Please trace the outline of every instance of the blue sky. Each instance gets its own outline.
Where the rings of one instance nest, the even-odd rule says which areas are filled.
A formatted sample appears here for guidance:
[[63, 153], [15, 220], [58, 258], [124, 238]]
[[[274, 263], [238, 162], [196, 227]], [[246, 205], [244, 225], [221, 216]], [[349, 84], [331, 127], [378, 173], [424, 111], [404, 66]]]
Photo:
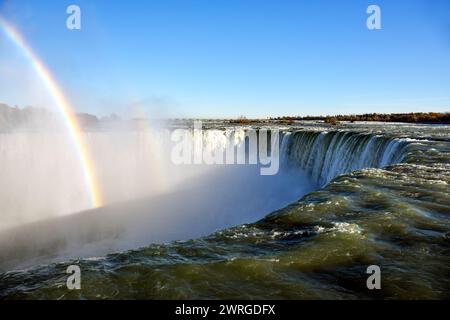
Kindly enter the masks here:
[[[16, 26], [53, 73], [78, 111], [106, 115], [112, 113], [125, 114], [140, 108], [154, 116], [189, 117], [260, 117], [285, 115], [334, 114], [376, 112], [450, 111], [450, 2], [445, 0], [345, 1], [223, 0], [157, 0], [144, 1], [76, 0], [66, 1], [0, 0], [0, 14]], [[0, 31], [0, 101], [14, 106], [50, 104], [27, 62]], [[366, 8], [371, 4], [379, 4], [382, 14], [382, 30], [367, 30], [366, 25]], [[66, 7], [71, 4], [79, 5], [82, 12], [82, 29], [70, 31], [66, 27]]]

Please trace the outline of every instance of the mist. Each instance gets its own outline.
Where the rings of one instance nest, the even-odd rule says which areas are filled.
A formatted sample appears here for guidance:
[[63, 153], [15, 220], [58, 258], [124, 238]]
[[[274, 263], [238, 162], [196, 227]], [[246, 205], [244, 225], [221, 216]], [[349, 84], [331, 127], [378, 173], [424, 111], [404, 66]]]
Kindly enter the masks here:
[[[0, 239], [0, 269], [7, 270], [27, 267], [34, 264], [83, 257], [99, 257], [115, 251], [139, 248], [154, 243], [163, 243], [175, 240], [184, 240], [205, 236], [225, 228], [256, 221], [268, 214], [289, 204], [315, 188], [314, 184], [298, 170], [292, 171], [283, 167], [276, 176], [260, 176], [260, 165], [175, 165], [170, 157], [173, 146], [170, 142], [170, 131], [158, 125], [142, 122], [132, 128], [118, 124], [95, 130], [90, 129], [83, 132], [94, 166], [104, 205], [97, 209], [92, 209], [82, 170], [70, 136], [59, 126], [47, 126], [53, 130], [14, 130], [0, 134], [0, 167], [1, 173], [0, 190], [1, 216]], [[224, 147], [216, 142], [225, 134], [219, 130], [210, 130], [203, 144], [209, 150]]]

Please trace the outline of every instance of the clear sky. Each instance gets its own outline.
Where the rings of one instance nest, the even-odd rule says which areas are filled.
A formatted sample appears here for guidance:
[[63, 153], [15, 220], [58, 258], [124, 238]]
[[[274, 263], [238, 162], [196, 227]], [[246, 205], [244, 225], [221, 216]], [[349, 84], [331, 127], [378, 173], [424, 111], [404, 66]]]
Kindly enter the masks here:
[[[450, 111], [450, 0], [371, 0], [320, 1], [284, 0], [151, 0], [147, 1], [79, 0], [62, 1], [46, 0], [0, 0], [0, 14], [17, 28], [50, 69], [78, 111], [106, 115], [112, 113], [124, 114], [136, 108], [144, 108], [150, 115], [200, 117], [260, 117], [284, 115], [333, 114], [376, 112]], [[28, 63], [11, 42], [0, 31], [0, 101], [12, 105], [45, 105], [51, 103]], [[368, 30], [366, 26], [366, 9], [372, 3], [381, 7], [382, 30]], [[66, 25], [66, 7], [75, 3], [81, 7], [81, 30], [67, 30]]]

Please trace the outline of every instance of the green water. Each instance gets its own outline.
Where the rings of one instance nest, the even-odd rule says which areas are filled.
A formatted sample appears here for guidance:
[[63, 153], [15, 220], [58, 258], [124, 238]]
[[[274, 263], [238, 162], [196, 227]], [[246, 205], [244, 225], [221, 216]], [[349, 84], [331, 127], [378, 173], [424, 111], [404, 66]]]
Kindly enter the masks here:
[[[450, 126], [346, 125], [341, 130], [364, 135], [357, 141], [367, 141], [377, 135], [387, 143], [393, 139], [402, 139], [402, 155], [396, 155], [402, 162], [385, 167], [352, 170], [352, 155], [358, 154], [361, 145], [349, 145], [347, 155], [341, 153], [346, 173], [328, 181], [339, 162], [327, 169], [322, 165], [320, 170], [310, 170], [323, 184], [322, 188], [305, 196], [298, 201], [252, 224], [236, 226], [199, 239], [173, 242], [165, 245], [150, 245], [144, 248], [88, 259], [74, 260], [0, 274], [0, 297], [10, 299], [248, 299], [439, 299], [450, 299]], [[66, 287], [66, 267], [77, 263], [82, 269], [82, 290], [69, 292]], [[327, 156], [326, 151], [304, 157], [290, 147], [291, 159], [299, 161], [299, 167], [315, 169]], [[368, 290], [366, 286], [366, 270], [369, 265], [378, 265], [381, 269], [381, 290]], [[323, 132], [323, 128], [311, 128], [305, 125], [292, 131]], [[309, 134], [310, 141], [301, 145], [312, 149], [313, 135]], [[383, 160], [375, 153], [370, 159], [375, 163]], [[325, 149], [317, 142], [317, 149]], [[322, 139], [331, 141], [331, 135]]]

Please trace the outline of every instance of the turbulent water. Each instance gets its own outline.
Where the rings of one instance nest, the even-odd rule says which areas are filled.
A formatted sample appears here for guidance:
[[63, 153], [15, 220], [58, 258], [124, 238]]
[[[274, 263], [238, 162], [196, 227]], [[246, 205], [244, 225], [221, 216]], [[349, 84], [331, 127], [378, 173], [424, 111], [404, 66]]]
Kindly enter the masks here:
[[[292, 127], [281, 128], [280, 150], [282, 159], [281, 174], [290, 179], [256, 181], [252, 186], [265, 185], [255, 193], [234, 193], [226, 189], [227, 198], [214, 209], [220, 213], [234, 211], [259, 198], [262, 203], [273, 198], [275, 202], [259, 208], [249, 204], [246, 208], [259, 211], [255, 216], [244, 210], [235, 216], [231, 214], [227, 223], [213, 224], [196, 235], [188, 232], [178, 241], [165, 242], [143, 237], [146, 243], [136, 242], [141, 248], [113, 253], [31, 266], [26, 269], [0, 273], [0, 297], [11, 299], [121, 299], [130, 298], [149, 299], [284, 298], [289, 299], [378, 298], [401, 299], [417, 298], [436, 299], [450, 298], [450, 126], [386, 124], [344, 124], [336, 128], [303, 123]], [[78, 264], [82, 271], [82, 290], [69, 292], [66, 287], [67, 266]], [[368, 290], [366, 286], [366, 268], [377, 264], [381, 269], [382, 290]], [[194, 219], [188, 218], [181, 224], [194, 220], [199, 225], [208, 225], [212, 207], [207, 206]], [[176, 210], [189, 212], [189, 195]], [[308, 180], [308, 187], [286, 195], [298, 186]], [[217, 226], [234, 226], [212, 233]], [[243, 214], [251, 222], [238, 220]], [[211, 123], [210, 127], [219, 127], [223, 124]], [[242, 185], [251, 178], [244, 175]], [[225, 211], [216, 208], [225, 206]]]

